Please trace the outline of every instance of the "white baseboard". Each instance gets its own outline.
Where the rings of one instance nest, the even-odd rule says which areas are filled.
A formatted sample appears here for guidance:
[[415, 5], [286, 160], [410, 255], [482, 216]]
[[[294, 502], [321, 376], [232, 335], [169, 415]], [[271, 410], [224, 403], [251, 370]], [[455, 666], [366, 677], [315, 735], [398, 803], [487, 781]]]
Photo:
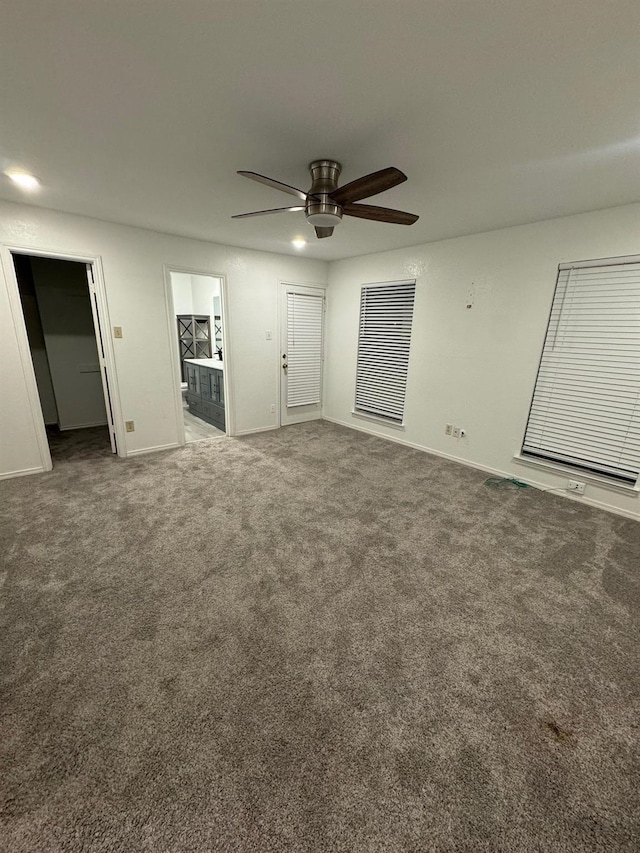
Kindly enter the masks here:
[[259, 433], [279, 429], [279, 424], [270, 426], [252, 429], [236, 432], [230, 437], [237, 437]]
[[515, 475], [511, 472], [507, 472], [478, 464], [456, 456], [421, 445], [393, 435], [386, 435], [360, 425], [325, 416], [324, 420], [389, 441], [393, 442], [443, 458], [492, 475], [504, 478], [515, 478], [534, 488], [544, 491], [553, 491], [556, 495], [634, 520], [640, 521], [640, 513], [618, 507], [614, 505], [585, 496], [567, 492], [561, 488], [554, 488], [535, 480]]
[[0, 480], [8, 479], [40, 473], [46, 473], [47, 469], [42, 466], [2, 473], [0, 473]]
[[80, 424], [76, 424], [68, 426], [59, 426], [60, 431], [70, 431], [72, 430], [88, 428], [100, 426], [106, 426], [109, 424], [105, 421], [101, 421], [97, 422], [93, 422]]
[[170, 449], [175, 449], [185, 446], [176, 442], [167, 444], [155, 446], [147, 448], [132, 450], [126, 452], [125, 459], [134, 456], [147, 454]]

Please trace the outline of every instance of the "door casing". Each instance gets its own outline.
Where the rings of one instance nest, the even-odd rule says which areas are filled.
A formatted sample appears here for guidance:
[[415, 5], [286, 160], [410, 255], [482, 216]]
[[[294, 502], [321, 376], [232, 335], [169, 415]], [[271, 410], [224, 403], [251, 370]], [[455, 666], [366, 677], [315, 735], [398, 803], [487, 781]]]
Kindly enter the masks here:
[[288, 331], [287, 316], [287, 292], [298, 292], [305, 295], [320, 296], [324, 301], [322, 348], [322, 355], [324, 363], [324, 349], [326, 322], [326, 284], [304, 283], [284, 281], [279, 282], [279, 345], [278, 358], [279, 390], [278, 425], [283, 426], [322, 418], [323, 402], [323, 391], [321, 395], [320, 405], [296, 407], [294, 415], [287, 412], [286, 400], [287, 384], [282, 365], [283, 361], [283, 355], [287, 355], [287, 335]]
[[225, 405], [225, 423], [227, 435], [234, 435], [235, 415], [233, 407], [233, 395], [229, 390], [233, 388], [232, 375], [232, 359], [229, 359], [230, 347], [226, 285], [226, 279], [223, 274], [211, 271], [168, 265], [164, 264], [165, 299], [170, 345], [171, 368], [174, 377], [176, 426], [180, 445], [185, 445], [186, 441], [182, 403], [180, 361], [178, 356], [179, 345], [171, 279], [171, 273], [183, 273], [189, 275], [210, 277], [220, 279], [221, 314], [222, 322], [222, 346], [225, 364], [223, 374]]
[[[32, 359], [13, 258], [16, 254], [77, 262], [91, 267], [93, 274], [94, 297], [87, 281], [91, 298], [96, 340], [99, 346], [101, 328], [105, 365], [109, 378], [108, 392], [105, 386], [105, 377], [102, 371], [103, 387], [110, 403], [118, 457], [125, 457], [124, 427], [121, 409], [110, 324], [101, 257], [64, 253], [24, 246], [0, 245], [0, 259], [7, 284], [8, 296], [31, 413], [43, 470], [48, 471], [53, 467]], [[96, 328], [96, 313], [100, 323], [100, 328]], [[109, 407], [106, 414], [109, 418]]]

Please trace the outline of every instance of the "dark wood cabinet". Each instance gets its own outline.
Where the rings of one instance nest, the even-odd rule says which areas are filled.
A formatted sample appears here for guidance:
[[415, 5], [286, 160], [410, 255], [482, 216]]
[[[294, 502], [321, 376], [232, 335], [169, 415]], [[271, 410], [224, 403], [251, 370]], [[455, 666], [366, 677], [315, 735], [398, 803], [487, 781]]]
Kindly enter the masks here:
[[190, 412], [225, 432], [226, 425], [224, 401], [224, 381], [222, 364], [218, 367], [204, 365], [186, 361], [185, 364], [188, 387], [187, 396]]

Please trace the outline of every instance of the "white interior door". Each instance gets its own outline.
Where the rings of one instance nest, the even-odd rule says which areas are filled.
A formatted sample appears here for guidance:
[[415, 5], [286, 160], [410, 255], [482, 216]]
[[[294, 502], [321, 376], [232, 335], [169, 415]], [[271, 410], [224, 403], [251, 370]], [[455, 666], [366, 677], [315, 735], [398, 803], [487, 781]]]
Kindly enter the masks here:
[[104, 334], [108, 331], [102, 327], [100, 318], [92, 264], [87, 263], [86, 267], [88, 284], [90, 293], [91, 305], [97, 344], [100, 367], [108, 427], [112, 452], [117, 454], [117, 444], [113, 409], [105, 353]]
[[323, 289], [291, 284], [282, 284], [281, 298], [280, 401], [280, 416], [281, 426], [320, 418], [322, 414], [322, 383], [324, 339], [325, 294]]

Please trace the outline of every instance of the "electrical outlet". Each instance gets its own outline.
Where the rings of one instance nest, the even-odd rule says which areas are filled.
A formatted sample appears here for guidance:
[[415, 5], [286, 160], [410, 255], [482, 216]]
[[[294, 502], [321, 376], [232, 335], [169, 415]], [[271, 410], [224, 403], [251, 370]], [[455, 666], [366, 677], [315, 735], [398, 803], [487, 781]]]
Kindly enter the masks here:
[[456, 426], [454, 426], [452, 432], [453, 437], [456, 438], [460, 438], [460, 428]]
[[445, 434], [448, 435], [452, 435], [452, 431], [453, 429], [452, 424], [446, 424], [445, 429]]
[[125, 427], [127, 432], [131, 432], [135, 431], [135, 427], [133, 419], [129, 421], [125, 421]]
[[271, 404], [270, 410], [271, 414], [275, 414], [275, 404]]
[[273, 335], [271, 330], [267, 330], [265, 333], [265, 336], [267, 341], [271, 341], [273, 339]]
[[123, 337], [122, 327], [114, 326], [113, 329], [113, 334], [114, 338], [118, 339], [122, 339]]
[[586, 485], [584, 482], [577, 481], [573, 480], [569, 480], [567, 486], [567, 490], [575, 492], [580, 494], [584, 494]]

